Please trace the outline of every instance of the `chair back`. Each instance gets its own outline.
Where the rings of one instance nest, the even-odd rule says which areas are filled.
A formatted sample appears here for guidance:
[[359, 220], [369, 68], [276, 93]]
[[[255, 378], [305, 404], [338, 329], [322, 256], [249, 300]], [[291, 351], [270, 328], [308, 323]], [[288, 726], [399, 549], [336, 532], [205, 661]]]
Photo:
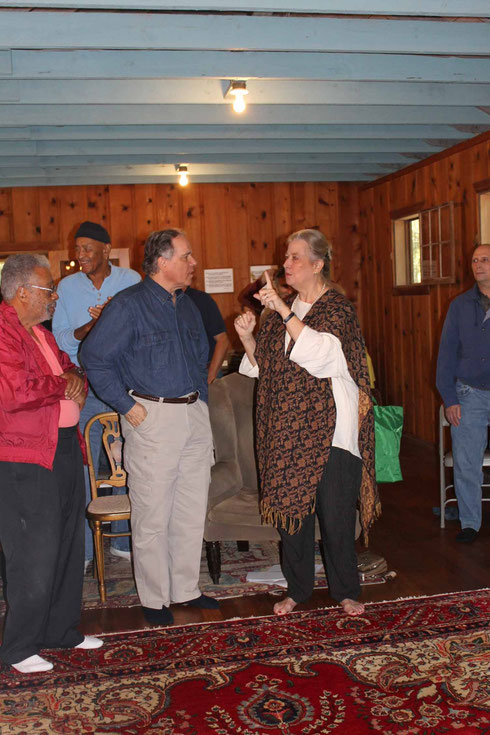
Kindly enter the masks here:
[[250, 489], [257, 490], [258, 486], [257, 465], [255, 451], [254, 428], [254, 405], [256, 381], [237, 372], [228, 375], [223, 378], [226, 384], [234, 413], [237, 439], [237, 456], [242, 476], [243, 485]]
[[[98, 498], [98, 491], [101, 486], [105, 486], [124, 487], [127, 482], [127, 476], [122, 464], [121, 441], [122, 443], [120, 428], [119, 415], [115, 412], [105, 412], [94, 415], [87, 423], [84, 432], [84, 436], [86, 444], [89, 475], [92, 499]], [[90, 430], [95, 422], [99, 422], [102, 426], [102, 442], [109, 463], [110, 471], [109, 477], [98, 478], [97, 475], [98, 468], [94, 468], [92, 451], [90, 443]]]
[[210, 417], [215, 449], [215, 459], [217, 464], [229, 466], [230, 476], [235, 476], [235, 489], [240, 490], [243, 486], [256, 491], [258, 486], [254, 444], [253, 409], [255, 380], [237, 373], [232, 373], [214, 381], [210, 386], [209, 393], [209, 403]]

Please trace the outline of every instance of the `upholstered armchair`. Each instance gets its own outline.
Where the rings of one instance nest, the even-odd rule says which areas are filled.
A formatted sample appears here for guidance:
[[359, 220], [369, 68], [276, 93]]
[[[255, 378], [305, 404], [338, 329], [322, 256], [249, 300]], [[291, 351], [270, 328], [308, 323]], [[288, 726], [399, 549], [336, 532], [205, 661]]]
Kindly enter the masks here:
[[210, 384], [209, 403], [210, 416], [215, 448], [215, 464], [212, 468], [208, 505], [204, 534], [209, 571], [214, 583], [219, 581], [221, 561], [220, 552], [220, 541], [230, 540], [239, 542], [277, 540], [280, 536], [274, 528], [262, 525], [259, 510], [257, 472], [254, 447], [253, 411], [255, 380], [237, 373], [232, 373]]

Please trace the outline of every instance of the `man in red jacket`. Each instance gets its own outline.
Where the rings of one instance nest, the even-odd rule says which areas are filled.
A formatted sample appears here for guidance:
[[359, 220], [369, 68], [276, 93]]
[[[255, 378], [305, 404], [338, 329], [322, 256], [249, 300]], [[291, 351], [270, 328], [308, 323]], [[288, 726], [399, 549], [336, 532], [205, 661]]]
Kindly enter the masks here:
[[10, 256], [3, 267], [1, 283], [0, 330], [0, 542], [5, 556], [8, 606], [0, 654], [0, 659], [23, 673], [48, 671], [53, 665], [38, 655], [42, 648], [96, 648], [103, 644], [100, 639], [83, 636], [79, 631], [83, 577], [85, 499], [81, 437], [78, 430], [79, 413], [85, 399], [87, 385], [82, 373], [57, 346], [53, 336], [39, 324], [52, 316], [56, 306], [57, 295], [47, 259], [43, 256], [26, 253]]

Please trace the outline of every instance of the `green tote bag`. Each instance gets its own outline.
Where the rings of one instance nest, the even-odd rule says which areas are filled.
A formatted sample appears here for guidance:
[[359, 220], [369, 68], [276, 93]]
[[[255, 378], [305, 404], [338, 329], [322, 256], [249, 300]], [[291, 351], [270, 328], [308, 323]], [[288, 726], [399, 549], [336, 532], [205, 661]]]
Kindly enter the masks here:
[[375, 436], [375, 459], [376, 479], [378, 483], [402, 481], [402, 477], [399, 459], [401, 437], [403, 426], [403, 406], [381, 406], [374, 402]]

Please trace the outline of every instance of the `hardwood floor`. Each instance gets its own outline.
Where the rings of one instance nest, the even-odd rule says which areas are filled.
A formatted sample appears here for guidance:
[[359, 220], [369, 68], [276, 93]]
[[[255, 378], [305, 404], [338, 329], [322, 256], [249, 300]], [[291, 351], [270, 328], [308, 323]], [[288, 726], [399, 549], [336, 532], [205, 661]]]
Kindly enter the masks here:
[[[438, 466], [435, 450], [424, 443], [405, 437], [402, 444], [401, 460], [404, 482], [379, 486], [384, 513], [374, 526], [370, 535], [370, 549], [385, 556], [390, 570], [396, 571], [398, 577], [384, 584], [363, 587], [362, 600], [368, 602], [395, 599], [401, 597], [428, 595], [461, 590], [470, 590], [489, 586], [490, 532], [490, 503], [484, 503], [484, 520], [479, 536], [471, 546], [455, 542], [455, 536], [459, 529], [459, 522], [447, 522], [444, 530], [439, 528], [439, 520], [432, 512], [433, 506], [438, 506]], [[177, 606], [172, 607], [176, 624], [182, 624], [271, 614], [273, 602], [278, 599], [266, 593], [257, 596], [223, 600], [218, 611], [203, 611]], [[135, 630], [148, 627], [139, 607], [99, 610], [84, 610], [82, 618], [82, 631], [87, 634]], [[297, 608], [302, 609], [322, 607], [334, 604], [326, 591], [317, 590], [308, 604]]]

